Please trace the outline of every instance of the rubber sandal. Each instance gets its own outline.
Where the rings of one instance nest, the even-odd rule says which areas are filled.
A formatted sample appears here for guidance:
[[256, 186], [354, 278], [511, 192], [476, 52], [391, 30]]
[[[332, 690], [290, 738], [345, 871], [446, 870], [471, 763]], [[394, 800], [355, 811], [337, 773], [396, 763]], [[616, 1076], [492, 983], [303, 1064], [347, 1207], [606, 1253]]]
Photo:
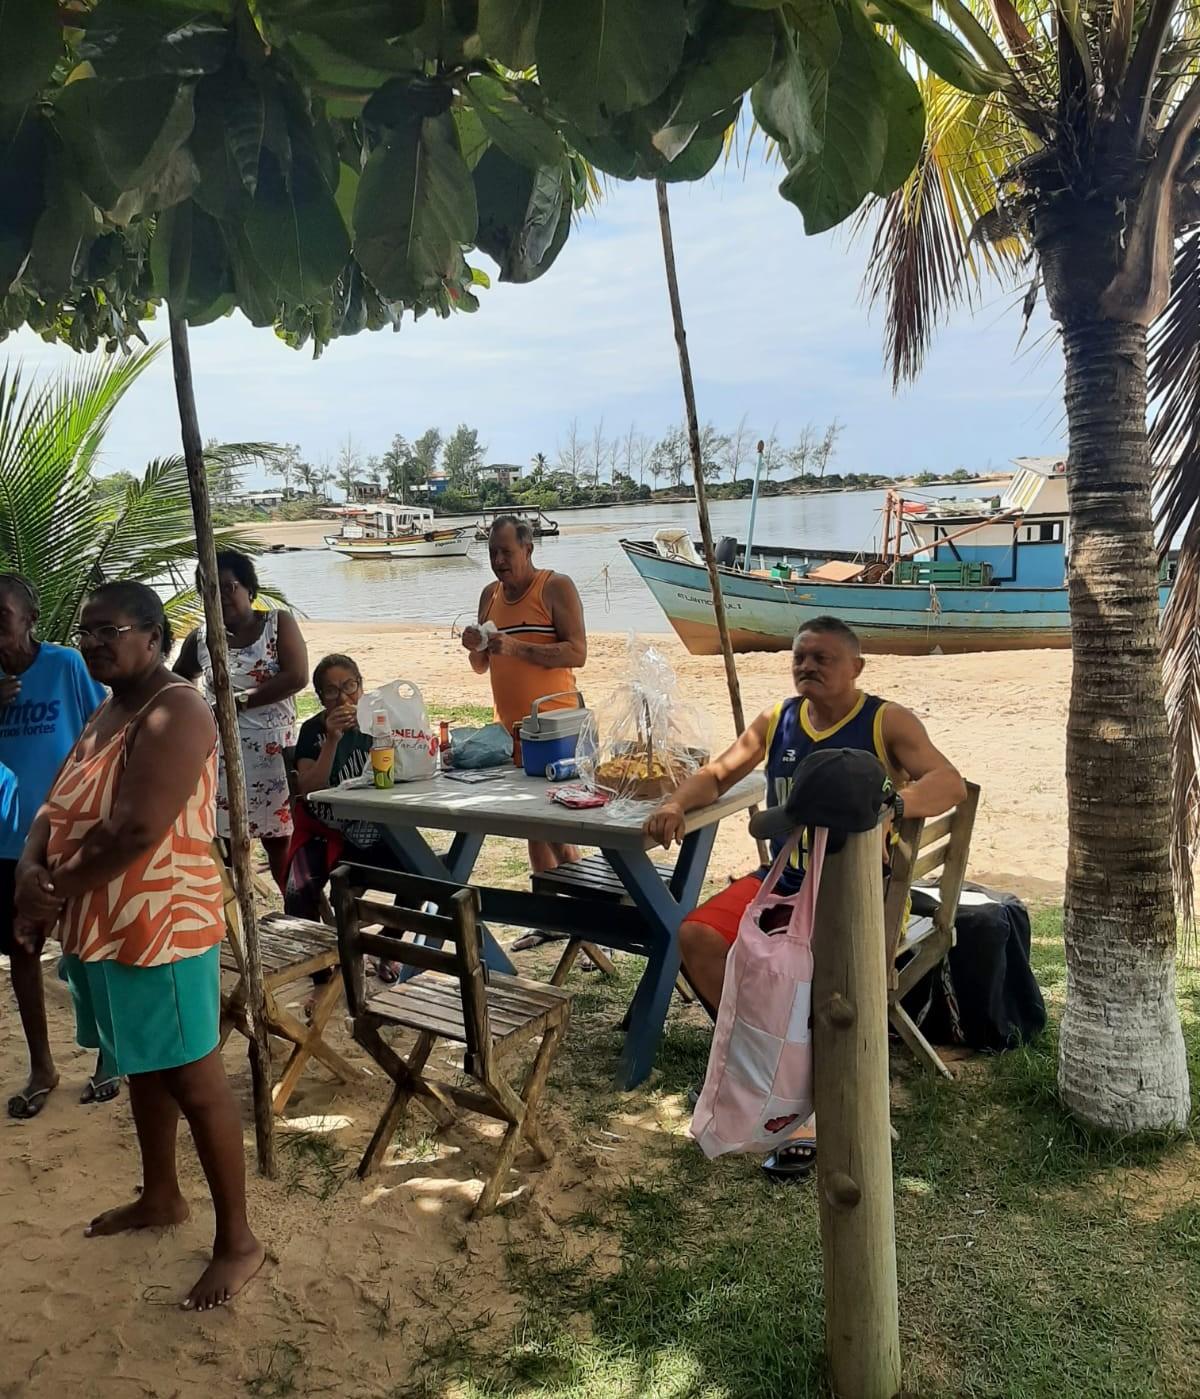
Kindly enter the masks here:
[[532, 930], [517, 938], [510, 946], [509, 951], [521, 951], [530, 950], [544, 944], [567, 940], [565, 935], [536, 930]]
[[773, 1183], [792, 1183], [807, 1178], [815, 1169], [817, 1157], [817, 1148], [815, 1140], [807, 1138], [782, 1145], [770, 1153], [762, 1162], [762, 1170]]
[[85, 1105], [94, 1103], [101, 1104], [111, 1101], [118, 1096], [121, 1084], [120, 1075], [114, 1075], [98, 1080], [93, 1074], [88, 1080], [80, 1095], [80, 1103]]
[[380, 958], [376, 962], [376, 974], [379, 980], [386, 985], [394, 985], [399, 979], [400, 971], [397, 963]]
[[41, 1113], [49, 1096], [54, 1090], [54, 1086], [30, 1092], [21, 1091], [8, 1099], [7, 1110], [9, 1118], [20, 1120], [31, 1120]]

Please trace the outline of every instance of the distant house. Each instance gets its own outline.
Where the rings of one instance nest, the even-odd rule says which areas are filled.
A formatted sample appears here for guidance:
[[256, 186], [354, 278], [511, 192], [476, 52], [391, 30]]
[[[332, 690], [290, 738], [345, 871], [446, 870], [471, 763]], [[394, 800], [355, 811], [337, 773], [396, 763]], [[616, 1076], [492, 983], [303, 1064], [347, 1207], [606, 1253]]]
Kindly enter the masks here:
[[364, 480], [352, 479], [349, 483], [349, 489], [346, 495], [347, 502], [358, 503], [375, 503], [383, 501], [388, 497], [386, 489], [373, 480]]
[[267, 510], [281, 506], [294, 493], [281, 490], [244, 491], [233, 496], [233, 504], [246, 507]]
[[481, 480], [491, 480], [504, 489], [510, 489], [516, 481], [521, 479], [524, 469], [521, 465], [498, 463], [484, 466], [480, 468], [479, 475]]
[[444, 494], [448, 487], [448, 478], [445, 472], [436, 468], [424, 481], [415, 485], [412, 489], [414, 494], [429, 496], [438, 496]]

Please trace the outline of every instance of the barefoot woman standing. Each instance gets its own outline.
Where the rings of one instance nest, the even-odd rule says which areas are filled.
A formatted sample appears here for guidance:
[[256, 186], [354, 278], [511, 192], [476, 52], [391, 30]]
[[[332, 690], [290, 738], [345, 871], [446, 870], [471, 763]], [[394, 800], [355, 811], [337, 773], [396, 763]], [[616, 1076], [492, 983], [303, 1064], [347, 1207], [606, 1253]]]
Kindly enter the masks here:
[[79, 1044], [102, 1049], [121, 1075], [127, 1075], [142, 1159], [143, 1190], [133, 1201], [97, 1216], [85, 1231], [91, 1237], [179, 1223], [189, 1214], [176, 1174], [176, 1136], [180, 1113], [187, 1118], [217, 1213], [213, 1258], [184, 1304], [203, 1310], [229, 1301], [261, 1267], [265, 1255], [246, 1219], [242, 1122], [219, 1056], [219, 947], [224, 931], [220, 879], [209, 850], [215, 834], [216, 732], [210, 709], [193, 687], [173, 677], [165, 664], [172, 636], [160, 599], [151, 589], [137, 583], [114, 583], [95, 591], [83, 610], [78, 639], [88, 670], [112, 691], [69, 754], [35, 822], [17, 870], [18, 935], [32, 950], [55, 928], [64, 950], [63, 971], [73, 995]]

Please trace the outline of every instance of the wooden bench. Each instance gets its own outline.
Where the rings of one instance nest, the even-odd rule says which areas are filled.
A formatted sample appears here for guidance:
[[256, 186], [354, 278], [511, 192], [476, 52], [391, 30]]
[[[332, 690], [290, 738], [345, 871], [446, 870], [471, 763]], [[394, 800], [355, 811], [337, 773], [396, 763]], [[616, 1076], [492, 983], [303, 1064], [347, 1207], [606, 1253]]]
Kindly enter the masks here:
[[[343, 983], [335, 974], [315, 987], [310, 1022], [305, 1025], [281, 1006], [277, 993], [285, 986], [339, 967], [339, 949], [332, 930], [327, 925], [273, 912], [258, 920], [265, 998], [265, 1016], [269, 1033], [292, 1044], [291, 1053], [273, 1092], [273, 1110], [281, 1115], [311, 1057], [323, 1062], [339, 1080], [350, 1081], [359, 1072], [324, 1040], [325, 1028], [341, 996]], [[221, 1047], [235, 1028], [249, 1039], [248, 984], [240, 916], [232, 879], [223, 860], [218, 860], [223, 886], [226, 934], [221, 954], [221, 970], [233, 979], [232, 987], [221, 995]]]
[[[887, 938], [888, 994], [888, 1021], [921, 1064], [950, 1079], [953, 1075], [901, 1004], [902, 998], [949, 953], [955, 942], [955, 919], [965, 875], [981, 788], [968, 782], [966, 799], [947, 814], [928, 821], [906, 817], [897, 826], [891, 852], [891, 872], [885, 896], [885, 934]], [[917, 881], [928, 881], [935, 875], [937, 881], [927, 889], [937, 900], [937, 909], [931, 917], [910, 917], [910, 894]]]
[[[395, 1084], [357, 1171], [362, 1178], [378, 1168], [414, 1097], [443, 1126], [454, 1120], [456, 1108], [483, 1114], [507, 1124], [495, 1165], [471, 1214], [477, 1217], [494, 1211], [522, 1139], [545, 1161], [553, 1154], [536, 1118], [552, 1062], [568, 1026], [571, 993], [542, 982], [489, 972], [483, 964], [479, 893], [475, 889], [377, 869], [342, 864], [333, 873], [332, 886], [346, 995], [355, 1039]], [[439, 1038], [464, 1046], [463, 1071], [478, 1083], [480, 1091], [429, 1077], [425, 1066]], [[370, 953], [418, 970], [410, 979], [368, 994], [362, 958]], [[508, 1065], [518, 1050], [541, 1038], [519, 1093], [509, 1080]], [[418, 1039], [405, 1059], [383, 1037], [384, 1029], [415, 1030]], [[401, 906], [431, 901], [440, 909], [436, 915]], [[404, 940], [406, 932], [430, 940], [420, 943]], [[382, 902], [379, 893], [395, 896], [396, 904]]]
[[[631, 905], [631, 900], [619, 877], [602, 854], [598, 853], [532, 876], [531, 885], [533, 892], [553, 894]], [[581, 950], [586, 953], [606, 976], [615, 976], [615, 969], [608, 955], [593, 944], [571, 938], [551, 978], [551, 984], [557, 986], [564, 984]], [[687, 1004], [695, 1000], [694, 994], [681, 972], [676, 982], [677, 992]], [[674, 872], [673, 865], [655, 861], [655, 868], [665, 885], [669, 883]]]

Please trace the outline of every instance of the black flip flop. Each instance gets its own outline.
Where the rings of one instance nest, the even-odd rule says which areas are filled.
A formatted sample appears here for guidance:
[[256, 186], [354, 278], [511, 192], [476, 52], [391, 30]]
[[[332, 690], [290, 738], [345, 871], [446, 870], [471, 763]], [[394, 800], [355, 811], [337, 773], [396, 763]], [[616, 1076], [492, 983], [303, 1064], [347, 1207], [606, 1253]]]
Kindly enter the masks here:
[[41, 1113], [49, 1096], [55, 1090], [53, 1086], [31, 1092], [23, 1091], [14, 1095], [8, 1100], [7, 1111], [10, 1118], [18, 1120], [31, 1120]]
[[114, 1075], [98, 1080], [93, 1073], [88, 1080], [80, 1095], [80, 1103], [84, 1105], [95, 1103], [100, 1104], [111, 1101], [118, 1096], [121, 1084], [120, 1075]]
[[382, 958], [377, 958], [375, 964], [376, 977], [385, 985], [393, 985], [400, 979], [400, 965]]
[[815, 1140], [806, 1138], [781, 1145], [769, 1154], [762, 1162], [762, 1170], [773, 1183], [792, 1183], [807, 1178], [815, 1169], [817, 1157], [817, 1148]]

